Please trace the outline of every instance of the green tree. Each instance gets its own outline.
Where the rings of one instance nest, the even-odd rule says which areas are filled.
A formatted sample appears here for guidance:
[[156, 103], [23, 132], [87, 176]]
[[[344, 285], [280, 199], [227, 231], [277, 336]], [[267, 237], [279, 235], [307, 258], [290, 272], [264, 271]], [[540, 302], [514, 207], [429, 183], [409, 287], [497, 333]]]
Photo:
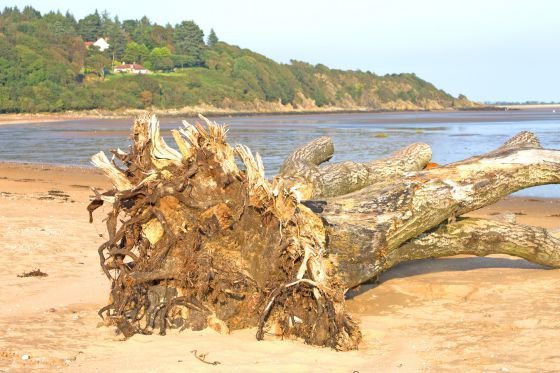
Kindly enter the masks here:
[[139, 21], [135, 23], [135, 26], [129, 33], [133, 41], [137, 42], [135, 43], [146, 45], [150, 49], [154, 47], [151, 36], [152, 31], [153, 27], [149, 19], [144, 16]]
[[122, 27], [124, 31], [130, 35], [130, 33], [131, 35], [137, 26], [138, 22], [139, 21], [134, 20], [124, 20], [122, 23]]
[[128, 43], [124, 52], [123, 56], [123, 60], [128, 63], [143, 63], [145, 59], [149, 56], [149, 52], [148, 48], [144, 45], [140, 45], [133, 41]]
[[171, 58], [175, 67], [182, 68], [196, 66], [197, 62], [197, 61], [193, 56], [185, 55], [173, 54]]
[[151, 29], [150, 38], [150, 44], [154, 47], [162, 47], [173, 48], [173, 28], [166, 28], [162, 26], [158, 25], [153, 25]]
[[219, 40], [213, 28], [210, 31], [210, 32], [207, 39], [207, 45], [211, 48], [215, 46], [218, 42]]
[[106, 35], [108, 38], [109, 45], [108, 54], [109, 55], [118, 61], [122, 60], [128, 43], [127, 35], [117, 23], [113, 23], [110, 27], [107, 27]]
[[[42, 16], [42, 20], [47, 24], [48, 31], [52, 33], [55, 39], [50, 40], [58, 43], [64, 41], [60, 38], [64, 36], [75, 36], [76, 34], [75, 24], [59, 12], [50, 12]], [[42, 35], [48, 37], [49, 35], [44, 34]]]
[[75, 28], [78, 24], [74, 16], [68, 11], [65, 14], [65, 18], [69, 24], [73, 25]]
[[100, 36], [102, 28], [101, 18], [99, 14], [96, 9], [94, 14], [89, 15], [82, 19], [78, 23], [78, 29], [79, 33], [85, 41], [93, 41], [97, 40]]
[[25, 6], [22, 12], [22, 16], [23, 14], [26, 18], [31, 19], [41, 18], [41, 13], [30, 6]]
[[86, 72], [91, 72], [96, 74], [101, 77], [104, 77], [106, 70], [108, 70], [111, 65], [111, 60], [105, 56], [102, 52], [97, 51], [93, 49], [89, 49], [85, 61], [85, 68]]
[[174, 64], [171, 58], [172, 55], [170, 50], [166, 46], [161, 48], [154, 48], [150, 54], [149, 59], [151, 69], [156, 70], [168, 71], [173, 69]]
[[175, 49], [177, 54], [189, 57], [189, 66], [198, 66], [203, 64], [203, 51], [205, 46], [204, 41], [204, 34], [200, 27], [192, 21], [184, 21], [175, 27], [173, 38]]

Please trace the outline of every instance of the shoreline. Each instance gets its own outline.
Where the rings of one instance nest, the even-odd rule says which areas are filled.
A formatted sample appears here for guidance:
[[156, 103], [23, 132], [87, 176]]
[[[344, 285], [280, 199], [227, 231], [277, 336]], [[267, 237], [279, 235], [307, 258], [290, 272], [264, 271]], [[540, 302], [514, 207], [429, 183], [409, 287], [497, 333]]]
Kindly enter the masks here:
[[506, 109], [495, 107], [480, 107], [455, 109], [449, 108], [438, 110], [394, 110], [372, 109], [363, 108], [359, 109], [349, 109], [333, 107], [325, 108], [295, 110], [259, 111], [227, 110], [202, 106], [200, 107], [190, 107], [183, 109], [170, 109], [166, 110], [152, 109], [140, 110], [142, 109], [121, 109], [113, 111], [105, 110], [72, 111], [57, 113], [34, 113], [0, 114], [0, 125], [16, 124], [23, 123], [46, 123], [79, 120], [104, 119], [125, 119], [132, 118], [144, 112], [149, 111], [154, 113], [162, 118], [190, 117], [200, 114], [210, 118], [215, 117], [242, 117], [296, 115], [329, 114], [354, 114], [397, 113], [426, 113], [471, 112], [485, 112], [494, 111], [501, 112]]
[[502, 104], [492, 105], [494, 106], [501, 109], [508, 110], [528, 110], [551, 109], [560, 109], [560, 103], [558, 104], [506, 104]]

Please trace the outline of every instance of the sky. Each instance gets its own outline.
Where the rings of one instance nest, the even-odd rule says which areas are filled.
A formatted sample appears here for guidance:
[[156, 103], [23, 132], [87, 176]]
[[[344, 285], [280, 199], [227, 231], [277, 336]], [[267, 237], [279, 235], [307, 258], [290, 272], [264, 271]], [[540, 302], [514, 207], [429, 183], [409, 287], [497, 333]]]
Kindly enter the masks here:
[[53, 10], [69, 11], [80, 19], [98, 9], [119, 16], [120, 20], [140, 18], [145, 15], [159, 24], [175, 24], [185, 20], [193, 20], [208, 34], [210, 28], [214, 28], [219, 38], [223, 41], [256, 51], [279, 62], [287, 63], [292, 59], [314, 63], [321, 63], [333, 68], [369, 71], [379, 74], [411, 72], [454, 95], [463, 94], [475, 101], [560, 101], [560, 0], [534, 0], [530, 1], [510, 0], [368, 0], [275, 0], [163, 0], [151, 1], [129, 0], [97, 0], [93, 2], [70, 0], [3, 0], [0, 6], [31, 5], [42, 12]]

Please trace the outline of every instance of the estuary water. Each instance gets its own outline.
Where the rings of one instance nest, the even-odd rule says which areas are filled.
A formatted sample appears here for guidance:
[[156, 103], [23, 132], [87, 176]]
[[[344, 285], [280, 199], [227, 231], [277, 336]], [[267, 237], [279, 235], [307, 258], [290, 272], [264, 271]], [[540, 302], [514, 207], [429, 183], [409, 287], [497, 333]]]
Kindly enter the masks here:
[[[346, 160], [364, 161], [383, 157], [413, 142], [425, 142], [433, 148], [433, 162], [445, 164], [489, 151], [499, 146], [510, 137], [523, 130], [534, 131], [545, 148], [560, 149], [560, 114], [549, 110], [524, 110], [501, 112], [425, 112], [336, 114], [283, 115], [236, 117], [216, 117], [212, 120], [229, 125], [228, 139], [231, 144], [243, 143], [262, 156], [268, 177], [274, 175], [285, 157], [297, 147], [319, 136], [330, 136], [334, 140], [336, 152], [331, 162]], [[132, 120], [88, 119], [49, 123], [29, 123], [0, 126], [0, 161], [65, 164], [89, 167], [89, 157], [100, 150], [108, 151], [115, 148], [127, 149], [129, 130]], [[531, 188], [517, 193], [526, 196], [560, 198], [560, 185]], [[167, 130], [181, 126], [181, 118], [163, 118], [160, 123], [169, 144], [174, 144]], [[196, 119], [186, 118], [190, 122]]]

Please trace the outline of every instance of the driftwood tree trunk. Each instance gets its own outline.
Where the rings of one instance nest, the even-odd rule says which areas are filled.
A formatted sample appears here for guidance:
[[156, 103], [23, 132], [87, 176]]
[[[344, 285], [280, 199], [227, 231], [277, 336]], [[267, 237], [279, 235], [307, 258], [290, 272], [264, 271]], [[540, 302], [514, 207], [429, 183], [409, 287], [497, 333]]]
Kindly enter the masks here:
[[244, 146], [230, 147], [225, 141], [226, 129], [201, 117], [205, 125], [184, 123], [184, 128], [172, 132], [179, 151], [169, 147], [161, 137], [156, 117], [147, 115], [137, 119], [132, 129], [132, 145], [128, 153], [116, 149], [111, 161], [101, 152], [91, 159], [112, 181], [114, 189], [103, 194], [97, 193], [88, 209], [91, 213], [106, 201], [114, 206], [107, 218], [109, 240], [99, 248], [100, 264], [112, 284], [111, 303], [101, 310], [126, 336], [158, 329], [163, 335], [168, 327], [200, 329], [209, 326], [221, 331], [257, 326], [257, 339], [263, 339], [267, 333], [302, 338], [308, 343], [344, 350], [356, 348], [361, 338], [359, 328], [344, 309], [344, 292], [403, 261], [461, 254], [483, 255], [505, 253], [549, 266], [560, 267], [560, 241], [542, 229], [520, 225], [459, 217], [464, 214], [492, 203], [515, 191], [532, 186], [560, 182], [560, 151], [542, 149], [536, 137], [528, 132], [522, 132], [495, 151], [442, 167], [426, 169], [432, 151], [427, 144], [413, 144], [385, 159], [364, 163], [347, 162], [321, 165], [335, 153], [330, 138], [320, 138], [297, 150], [286, 159], [277, 177], [270, 181], [265, 178], [261, 159]]

